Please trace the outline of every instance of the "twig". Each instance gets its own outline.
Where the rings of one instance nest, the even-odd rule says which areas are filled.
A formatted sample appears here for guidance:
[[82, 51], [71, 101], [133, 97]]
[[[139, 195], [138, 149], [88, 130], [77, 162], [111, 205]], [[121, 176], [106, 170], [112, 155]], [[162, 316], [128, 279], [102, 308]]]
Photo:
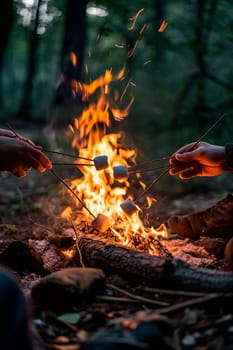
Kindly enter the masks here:
[[140, 303], [141, 301], [133, 299], [125, 298], [121, 297], [105, 296], [96, 296], [96, 298], [100, 300], [107, 301], [126, 303]]
[[169, 172], [170, 167], [169, 165], [169, 168], [168, 168], [152, 181], [152, 182], [137, 198], [133, 201], [136, 202], [144, 196], [158, 181], [165, 175]]
[[209, 302], [210, 301], [220, 298], [223, 295], [221, 294], [209, 294], [202, 297], [197, 298], [189, 300], [173, 305], [169, 306], [165, 308], [158, 309], [157, 308], [156, 313], [162, 314], [166, 314], [182, 310], [183, 309], [188, 307], [197, 305]]
[[171, 159], [171, 156], [167, 157], [163, 157], [151, 160], [150, 160], [140, 163], [130, 166], [128, 169], [130, 169], [143, 166], [149, 164], [153, 163], [160, 162]]
[[8, 124], [6, 124], [9, 129], [15, 134], [16, 138], [19, 138], [19, 136], [13, 128], [7, 123]]
[[50, 169], [50, 172], [65, 186], [74, 196], [79, 202], [88, 212], [91, 216], [95, 218], [94, 214], [90, 211], [90, 210], [85, 204], [78, 196], [66, 183], [59, 175], [55, 173], [53, 169]]
[[54, 165], [52, 166], [61, 166], [59, 165], [64, 166], [95, 166], [95, 164], [87, 164], [83, 163], [85, 164], [75, 163], [68, 163], [56, 162], [51, 163]]
[[123, 289], [112, 284], [109, 284], [106, 286], [117, 291], [128, 296], [133, 299], [143, 302], [152, 304], [156, 305], [165, 306], [170, 305], [166, 302], [164, 302], [151, 299], [142, 297], [129, 292]]
[[130, 170], [129, 175], [132, 175], [137, 173], [141, 173], [153, 171], [164, 169], [165, 169], [169, 168], [170, 170], [170, 166], [169, 165], [165, 165], [163, 166], [157, 167], [144, 169], [140, 170], [133, 171], [131, 172]]
[[78, 159], [88, 160], [89, 161], [93, 161], [93, 159], [88, 158], [80, 156], [70, 154], [58, 151], [55, 151], [43, 148], [43, 151], [55, 154], [62, 155]]
[[[186, 296], [199, 297], [204, 296], [208, 293], [194, 292], [185, 291], [177, 290], [171, 290], [156, 288], [147, 287], [143, 289], [145, 290], [143, 291], [149, 292], [163, 294], [178, 295], [182, 296]], [[209, 296], [209, 293], [208, 294]]]
[[[91, 161], [93, 161], [93, 159], [88, 158], [80, 156], [74, 155], [68, 153], [57, 151], [47, 149], [43, 148], [43, 151], [50, 153], [61, 155], [62, 155], [75, 158]], [[17, 138], [19, 138], [19, 136], [15, 130], [8, 124], [6, 124], [9, 129], [14, 133]]]

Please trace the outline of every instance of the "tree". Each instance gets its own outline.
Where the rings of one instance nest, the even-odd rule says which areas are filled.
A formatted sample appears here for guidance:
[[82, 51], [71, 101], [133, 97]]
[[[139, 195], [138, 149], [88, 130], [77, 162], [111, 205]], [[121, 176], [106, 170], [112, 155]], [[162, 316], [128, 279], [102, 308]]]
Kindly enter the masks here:
[[21, 106], [19, 113], [19, 114], [22, 118], [26, 120], [30, 118], [29, 115], [31, 94], [33, 86], [33, 80], [35, 76], [36, 70], [36, 61], [38, 42], [38, 30], [40, 15], [40, 8], [42, 1], [43, 0], [37, 0], [37, 4], [35, 4], [36, 8], [36, 12], [35, 21], [32, 34], [31, 37], [29, 49], [28, 54], [28, 67], [27, 74], [25, 82], [24, 93]]
[[60, 69], [61, 77], [57, 87], [54, 101], [55, 105], [70, 103], [72, 101], [77, 101], [79, 94], [74, 97], [72, 91], [72, 80], [81, 81], [82, 79], [82, 75], [83, 61], [86, 38], [86, 14], [87, 0], [67, 0], [65, 19], [63, 44], [61, 52]]
[[[7, 44], [8, 39], [12, 28], [14, 18], [13, 11], [13, 0], [2, 0], [0, 3], [0, 38], [1, 36], [0, 45], [0, 71], [2, 70], [4, 55]], [[2, 97], [0, 93], [0, 106], [2, 106]]]

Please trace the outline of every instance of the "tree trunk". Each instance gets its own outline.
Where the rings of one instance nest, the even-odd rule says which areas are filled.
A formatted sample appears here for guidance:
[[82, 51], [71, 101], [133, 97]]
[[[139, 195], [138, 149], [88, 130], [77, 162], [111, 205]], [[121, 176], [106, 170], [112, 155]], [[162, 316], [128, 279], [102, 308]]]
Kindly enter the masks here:
[[225, 87], [231, 89], [225, 83], [209, 74], [207, 61], [208, 45], [208, 41], [214, 22], [214, 18], [217, 8], [217, 0], [206, 1], [198, 0], [194, 2], [190, 2], [190, 6], [195, 6], [195, 17], [194, 36], [191, 48], [195, 57], [196, 67], [196, 72], [189, 76], [179, 96], [178, 96], [175, 108], [175, 112], [172, 121], [172, 126], [176, 128], [179, 116], [182, 112], [183, 105], [193, 91], [189, 87], [196, 88], [194, 111], [194, 115], [197, 116], [199, 124], [202, 126], [209, 123], [208, 117], [210, 110], [207, 105], [206, 96], [206, 81], [209, 79]]
[[63, 45], [61, 53], [61, 59], [60, 68], [61, 78], [59, 82], [58, 87], [56, 91], [54, 103], [56, 105], [63, 105], [72, 102], [77, 102], [81, 96], [81, 92], [74, 97], [72, 91], [71, 84], [72, 80], [81, 81], [82, 77], [82, 73], [83, 61], [86, 38], [86, 14], [87, 0], [67, 0], [67, 4], [65, 21]]
[[[0, 39], [1, 37], [0, 44], [0, 79], [2, 79], [2, 75], [1, 73], [3, 66], [3, 61], [6, 47], [13, 23], [14, 18], [13, 9], [13, 0], [2, 0], [0, 3]], [[0, 89], [0, 106], [1, 108], [3, 103], [2, 96], [2, 92], [1, 94], [2, 89]], [[2, 85], [2, 81], [0, 81], [1, 86]]]
[[155, 23], [154, 27], [155, 31], [156, 31], [154, 35], [155, 41], [154, 43], [155, 53], [156, 64], [162, 61], [164, 55], [163, 46], [164, 38], [160, 35], [162, 34], [157, 32], [163, 20], [165, 20], [166, 6], [166, 1], [164, 0], [154, 0], [154, 5], [153, 3], [154, 11], [154, 19]]
[[28, 68], [27, 72], [25, 85], [24, 89], [24, 93], [19, 113], [21, 119], [25, 120], [29, 120], [30, 118], [31, 97], [33, 86], [33, 81], [35, 76], [36, 70], [36, 60], [38, 44], [38, 35], [37, 33], [39, 24], [40, 8], [42, 1], [43, 0], [38, 0], [37, 2], [35, 23], [34, 26], [31, 38], [30, 45], [28, 53]]

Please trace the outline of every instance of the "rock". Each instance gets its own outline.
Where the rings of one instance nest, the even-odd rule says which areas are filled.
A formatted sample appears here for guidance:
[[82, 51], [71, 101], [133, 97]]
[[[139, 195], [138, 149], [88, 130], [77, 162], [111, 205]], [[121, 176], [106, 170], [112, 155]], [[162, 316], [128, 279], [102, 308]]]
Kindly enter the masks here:
[[44, 268], [43, 263], [39, 255], [30, 248], [26, 243], [19, 241], [15, 241], [10, 243], [8, 247], [0, 254], [0, 264], [4, 265], [10, 268], [19, 272], [26, 272], [28, 273], [33, 272], [37, 273], [44, 274], [46, 270]]
[[47, 309], [56, 311], [66, 310], [78, 305], [93, 298], [98, 294], [102, 292], [105, 286], [105, 275], [101, 269], [91, 268], [79, 268], [73, 267], [71, 268], [66, 268], [56, 272], [54, 272], [45, 277], [36, 285], [32, 289], [32, 300], [34, 305]]

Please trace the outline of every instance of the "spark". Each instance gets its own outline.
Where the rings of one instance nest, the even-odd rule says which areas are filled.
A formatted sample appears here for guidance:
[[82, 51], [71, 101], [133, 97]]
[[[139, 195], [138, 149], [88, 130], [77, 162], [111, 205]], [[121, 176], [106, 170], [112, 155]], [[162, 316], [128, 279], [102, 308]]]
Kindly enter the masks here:
[[118, 44], [113, 45], [117, 48], [122, 49], [125, 47], [122, 43], [121, 45]]
[[158, 32], [163, 32], [167, 27], [168, 24], [164, 19], [160, 26], [158, 30]]
[[128, 58], [131, 58], [134, 54], [138, 45], [138, 41], [136, 41], [133, 47], [131, 47], [133, 48], [128, 51], [128, 56], [127, 54]]
[[71, 51], [70, 54], [70, 60], [75, 68], [76, 66], [77, 68], [77, 57], [75, 53]]
[[132, 21], [131, 27], [128, 28], [128, 30], [133, 30], [135, 25], [136, 21], [141, 13], [144, 11], [144, 8], [141, 8], [136, 14], [134, 17], [128, 19], [131, 21]]

